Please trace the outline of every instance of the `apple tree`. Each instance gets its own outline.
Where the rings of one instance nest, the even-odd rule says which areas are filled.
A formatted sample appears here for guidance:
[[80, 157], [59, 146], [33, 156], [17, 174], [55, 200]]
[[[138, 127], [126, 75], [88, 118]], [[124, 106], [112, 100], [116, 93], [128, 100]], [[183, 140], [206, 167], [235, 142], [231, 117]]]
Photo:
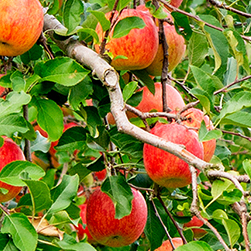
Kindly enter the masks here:
[[[178, 250], [210, 251], [217, 250], [250, 250], [251, 230], [250, 216], [251, 138], [251, 86], [250, 81], [251, 45], [250, 28], [251, 6], [248, 0], [219, 2], [214, 0], [154, 0], [150, 1], [110, 0], [95, 1], [67, 0], [2, 0], [0, 4], [0, 165], [0, 250], [40, 251], [81, 250]], [[31, 37], [32, 25], [36, 34]], [[34, 6], [39, 6], [36, 13]]]

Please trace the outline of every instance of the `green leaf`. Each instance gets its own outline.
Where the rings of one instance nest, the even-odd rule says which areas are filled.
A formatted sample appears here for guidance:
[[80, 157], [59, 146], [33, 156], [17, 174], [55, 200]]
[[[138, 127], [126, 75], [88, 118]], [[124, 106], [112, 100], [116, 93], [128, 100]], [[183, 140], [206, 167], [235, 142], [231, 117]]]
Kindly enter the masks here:
[[251, 221], [249, 221], [247, 226], [247, 230], [249, 239], [251, 238]]
[[84, 241], [78, 242], [72, 236], [65, 234], [63, 240], [59, 241], [56, 242], [56, 243], [61, 249], [66, 250], [73, 251], [71, 250], [78, 251], [96, 251], [96, 250], [93, 246], [88, 243]]
[[226, 179], [221, 179], [223, 180], [215, 180], [212, 185], [212, 191], [211, 189], [212, 197], [213, 195], [214, 199], [220, 197], [223, 193], [223, 191], [228, 190], [226, 189], [230, 189], [228, 188], [233, 185], [232, 182]]
[[74, 198], [77, 194], [77, 192], [79, 184], [79, 179], [78, 175], [71, 176], [67, 175], [64, 175], [61, 183], [53, 189], [51, 191], [51, 197], [54, 201], [52, 205], [48, 211], [48, 214], [56, 213], [57, 212], [66, 209], [71, 203]]
[[18, 213], [13, 213], [15, 214], [7, 215], [5, 216], [1, 230], [2, 233], [12, 234], [11, 235], [14, 243], [17, 248], [21, 251], [33, 251], [35, 250], [37, 245], [38, 235], [36, 231], [28, 219], [24, 214]]
[[193, 241], [189, 243], [178, 247], [178, 248], [174, 249], [177, 251], [192, 251], [190, 250], [197, 251], [213, 251], [213, 250], [206, 242], [200, 241]]
[[8, 251], [4, 248], [7, 246], [7, 242], [8, 243], [10, 238], [9, 238], [7, 234], [4, 234], [0, 233], [0, 240], [1, 246], [0, 247], [0, 251]]
[[201, 123], [201, 124], [198, 134], [200, 143], [201, 142], [203, 142], [208, 141], [213, 139], [217, 139], [221, 137], [222, 136], [222, 132], [219, 130], [212, 130], [208, 131], [205, 124], [205, 123], [204, 119]]
[[241, 111], [237, 111], [232, 114], [228, 115], [221, 120], [221, 124], [228, 124], [243, 127], [251, 127], [251, 114], [249, 112]]
[[123, 20], [118, 21], [114, 28], [113, 33], [113, 38], [119, 38], [128, 35], [131, 30], [134, 29], [143, 29], [145, 26], [145, 24], [142, 18], [135, 16], [130, 16], [132, 17], [128, 17], [121, 19]]
[[10, 79], [12, 83], [12, 86], [13, 90], [17, 92], [24, 91], [25, 89], [26, 82], [25, 81], [24, 76], [20, 71], [16, 71], [11, 75]]
[[[147, 204], [148, 214], [147, 221], [144, 232], [145, 232], [146, 236], [149, 240], [151, 245], [151, 250], [154, 250], [160, 246], [161, 246], [162, 242], [163, 239], [165, 235], [165, 231], [159, 219], [156, 215], [156, 213], [151, 201], [150, 200], [146, 200]], [[154, 202], [157, 208], [160, 208], [156, 199], [155, 198]]]
[[86, 145], [86, 134], [87, 132], [85, 128], [78, 126], [67, 129], [65, 132], [64, 132], [55, 148], [57, 151], [61, 151], [74, 152], [74, 150], [79, 149]]
[[249, 68], [247, 56], [246, 49], [244, 41], [238, 32], [235, 31], [231, 29], [225, 29], [223, 33], [226, 37], [232, 50], [234, 56], [237, 61], [238, 65], [237, 68], [242, 65], [248, 74], [249, 74], [250, 70]]
[[81, 20], [81, 14], [83, 13], [84, 9], [84, 8], [83, 4], [81, 0], [69, 0], [64, 3], [63, 16], [63, 21], [65, 26], [67, 27], [68, 31], [67, 33], [69, 34], [70, 33], [80, 24]]
[[50, 191], [48, 187], [45, 182], [41, 181], [27, 180], [23, 180], [27, 185], [29, 189], [33, 206], [33, 211], [36, 213], [41, 211], [45, 209], [49, 209], [52, 203], [51, 197], [50, 195]]
[[109, 29], [111, 24], [110, 25], [110, 21], [106, 18], [104, 13], [100, 11], [94, 10], [88, 10], [88, 12], [89, 12], [97, 19], [101, 26], [103, 31], [105, 31]]
[[77, 107], [78, 109], [80, 103], [88, 97], [88, 95], [92, 94], [93, 92], [93, 84], [91, 78], [87, 76], [86, 78], [76, 85], [71, 88], [69, 94], [69, 102], [73, 108], [73, 109], [77, 110]]
[[138, 82], [134, 81], [133, 81], [129, 83], [124, 87], [123, 92], [123, 98], [126, 103], [128, 99], [132, 96], [138, 85]]
[[41, 45], [35, 44], [34, 45], [29, 51], [28, 51], [20, 56], [22, 61], [24, 64], [28, 64], [30, 61], [34, 61], [39, 59], [43, 54], [43, 49]]
[[21, 116], [17, 114], [11, 114], [0, 118], [0, 135], [7, 135], [5, 136], [10, 137], [16, 132], [25, 133], [30, 130], [29, 129], [29, 128], [25, 119]]
[[66, 57], [57, 57], [57, 58], [41, 63], [43, 62], [36, 64], [36, 65], [34, 69], [35, 73], [41, 77], [40, 82], [45, 81], [49, 81], [57, 83], [66, 86], [73, 86], [77, 84], [81, 81], [87, 76], [90, 71], [86, 69], [74, 60], [70, 58]]
[[42, 136], [39, 132], [40, 131], [37, 131], [35, 132], [37, 136], [35, 140], [33, 141], [31, 141], [31, 152], [38, 151], [42, 151], [40, 152], [47, 153], [49, 151], [51, 143], [49, 142], [47, 138]]
[[221, 111], [220, 115], [216, 118], [216, 122], [217, 124], [225, 117], [230, 114], [232, 114], [245, 108], [251, 107], [251, 101], [250, 103], [251, 97], [251, 92], [243, 91], [241, 91], [237, 93], [226, 103], [225, 103]]
[[15, 113], [19, 113], [24, 105], [28, 104], [30, 102], [31, 98], [31, 96], [22, 91], [19, 93], [15, 92], [11, 92], [6, 96], [6, 100], [0, 99], [0, 108], [1, 114], [0, 112], [0, 117], [3, 117], [10, 114]]
[[121, 152], [127, 154], [132, 157], [135, 158], [142, 158], [143, 152], [143, 143], [137, 140], [133, 137], [129, 135], [118, 132], [118, 131], [116, 127], [113, 127], [110, 131], [110, 137], [112, 141], [113, 142], [114, 142], [116, 146], [118, 146]]
[[192, 65], [199, 67], [202, 65], [205, 59], [205, 58], [208, 54], [208, 44], [205, 35], [195, 32], [193, 32], [191, 37], [189, 41], [188, 48], [188, 53], [189, 63]]
[[222, 222], [227, 232], [231, 247], [232, 249], [234, 245], [238, 240], [239, 238], [241, 233], [239, 225], [233, 220], [229, 219], [223, 219]]
[[[229, 47], [228, 42], [226, 38], [221, 31], [215, 29], [210, 27], [206, 26], [203, 25], [202, 29], [203, 29], [206, 36], [210, 45], [213, 50], [214, 55], [215, 59], [215, 67], [214, 72], [218, 72], [216, 71], [219, 70], [221, 75], [226, 71], [228, 57], [229, 51]], [[218, 27], [222, 28], [219, 22], [215, 17], [208, 15], [199, 15], [202, 20], [207, 22]]]
[[61, 109], [59, 107], [54, 101], [45, 99], [41, 99], [33, 97], [32, 103], [36, 108], [38, 113], [37, 120], [38, 125], [45, 131], [48, 133], [49, 139], [51, 141], [57, 141], [62, 134], [63, 130], [63, 113]]
[[119, 175], [120, 176], [109, 176], [103, 183], [101, 187], [102, 192], [105, 192], [112, 200], [114, 204], [115, 210], [115, 219], [120, 219], [130, 214], [131, 213], [132, 205], [131, 203], [133, 199], [133, 195], [130, 187], [125, 180], [123, 176]]
[[28, 161], [13, 161], [5, 166], [1, 171], [0, 174], [0, 180], [8, 184], [15, 186], [25, 186], [26, 184], [20, 179], [23, 174], [28, 174], [28, 177], [33, 180], [37, 180], [44, 176], [45, 174], [44, 170], [39, 166]]
[[221, 224], [222, 224], [222, 220], [224, 219], [228, 219], [228, 217], [227, 213], [220, 209], [217, 209], [213, 212], [212, 217], [216, 222], [217, 222]]
[[236, 202], [239, 202], [241, 200], [242, 196], [242, 192], [238, 189], [234, 189], [233, 191], [223, 191], [223, 200], [227, 203], [232, 204]]
[[197, 84], [205, 91], [207, 92], [211, 99], [213, 99], [213, 95], [215, 91], [223, 87], [222, 83], [221, 82], [218, 78], [214, 76], [214, 77], [210, 74], [207, 73], [201, 69], [195, 66], [190, 66], [195, 79]]
[[87, 41], [91, 38], [94, 38], [95, 42], [95, 43], [99, 43], [99, 38], [95, 30], [90, 28], [81, 28], [76, 31], [79, 33], [81, 33], [81, 37], [85, 38], [83, 40]]
[[242, 163], [244, 169], [246, 173], [249, 177], [251, 180], [251, 160], [249, 159], [245, 159]]

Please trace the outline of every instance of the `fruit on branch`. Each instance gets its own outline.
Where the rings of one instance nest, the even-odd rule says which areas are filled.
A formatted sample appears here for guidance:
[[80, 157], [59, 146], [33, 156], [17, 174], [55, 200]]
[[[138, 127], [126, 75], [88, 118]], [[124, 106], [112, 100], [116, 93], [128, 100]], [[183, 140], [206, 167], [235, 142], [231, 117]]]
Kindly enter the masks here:
[[91, 235], [98, 243], [108, 246], [115, 247], [120, 247], [129, 245], [138, 239], [142, 233], [144, 229], [146, 223], [147, 217], [147, 208], [146, 203], [144, 198], [140, 192], [133, 188], [132, 187], [132, 192], [134, 197], [132, 201], [132, 209], [130, 214], [120, 219], [115, 219], [115, 209], [114, 204], [110, 197], [98, 188], [91, 194], [88, 200], [87, 205], [87, 210], [86, 214], [87, 220], [87, 225]]
[[[0, 148], [0, 171], [8, 164], [14, 161], [21, 160], [25, 161], [25, 157], [22, 150], [21, 149], [13, 140], [4, 136], [4, 143]], [[0, 203], [8, 201], [14, 198], [21, 191], [22, 187], [13, 186], [0, 181], [0, 189], [1, 187], [0, 196]], [[7, 190], [9, 191], [5, 191], [5, 189]]]
[[[149, 176], [153, 181], [162, 186], [169, 188], [174, 188], [183, 187], [191, 183], [191, 174], [189, 169], [189, 165], [184, 161], [172, 154], [153, 146], [149, 145], [145, 143], [143, 150], [143, 158], [146, 171]], [[154, 126], [154, 128], [149, 132], [155, 135], [168, 141], [184, 146], [187, 151], [188, 151], [197, 157], [203, 160], [203, 145], [198, 141], [198, 137], [197, 133], [192, 130], [188, 130], [182, 125], [175, 123], [167, 124], [163, 124], [159, 123]]]
[[[145, 86], [137, 90], [139, 91], [143, 91], [142, 98], [141, 102], [139, 104], [136, 108], [142, 112], [150, 112], [151, 110], [155, 110], [159, 112], [163, 112], [162, 91], [162, 86], [160, 82], [156, 82], [155, 85], [155, 95], [152, 94], [146, 86]], [[182, 97], [178, 91], [172, 86], [167, 84], [166, 87], [166, 94], [167, 106], [173, 111], [178, 111], [184, 107], [185, 105], [184, 101]], [[111, 124], [115, 124], [115, 120], [110, 112], [107, 117], [109, 123]], [[137, 117], [134, 113], [130, 112], [127, 112], [128, 119], [135, 117]]]
[[42, 32], [43, 26], [43, 13], [42, 6], [38, 0], [2, 0], [0, 3], [0, 8], [1, 12], [0, 17], [0, 56], [15, 56], [20, 55], [31, 49], [38, 39]]
[[[186, 125], [187, 127], [196, 128], [198, 129], [196, 130], [197, 132], [201, 125], [201, 123], [204, 119], [205, 125], [206, 123], [207, 130], [212, 130], [215, 128], [214, 127], [208, 116], [206, 115], [200, 110], [196, 108], [191, 108], [185, 111], [181, 114], [182, 116], [187, 118], [187, 120], [182, 121], [182, 124]], [[204, 160], [208, 162], [209, 162], [214, 154], [216, 146], [216, 140], [214, 139], [211, 140], [202, 142], [203, 143], [204, 151]]]
[[[150, 65], [154, 59], [158, 49], [158, 32], [156, 27], [150, 15], [145, 12], [139, 10], [133, 9], [124, 9], [121, 13], [116, 23], [121, 20], [127, 17], [133, 17], [133, 16], [142, 18], [145, 23], [145, 27], [141, 29], [135, 28], [130, 31], [128, 35], [118, 38], [113, 38], [113, 34], [114, 28], [110, 30], [108, 41], [105, 47], [105, 49], [111, 53], [113, 57], [111, 64], [115, 69], [120, 70], [136, 70], [143, 69]], [[102, 42], [104, 38], [104, 33], [99, 22], [96, 29], [96, 31], [99, 37], [99, 41]], [[99, 54], [100, 50], [100, 45], [95, 43], [95, 49]], [[112, 12], [106, 13], [106, 17], [109, 21]], [[117, 56], [124, 56], [128, 58], [126, 59], [120, 58], [116, 59]], [[115, 16], [117, 19], [118, 14], [116, 11]]]
[[[172, 71], [180, 62], [182, 59], [185, 53], [186, 49], [185, 41], [183, 37], [176, 32], [174, 25], [171, 25], [167, 23], [164, 23], [164, 34], [165, 32], [166, 41], [168, 45], [168, 72]], [[162, 72], [164, 56], [163, 48], [162, 44], [159, 44], [158, 51], [153, 61], [146, 69], [149, 74], [153, 76], [160, 76]]]
[[[95, 242], [89, 231], [89, 230], [86, 224], [86, 212], [87, 204], [85, 203], [79, 206], [80, 210], [80, 216], [83, 224], [78, 223], [78, 227], [76, 227], [79, 240], [82, 240], [85, 236], [86, 234], [88, 241], [88, 242], [92, 243]], [[84, 224], [85, 226], [82, 225]]]
[[[173, 249], [173, 248], [170, 241], [169, 240], [165, 240], [167, 241], [164, 241], [160, 247], [154, 250], [157, 251], [172, 251]], [[183, 242], [181, 238], [179, 237], [174, 237], [176, 238], [172, 238], [172, 242], [175, 248], [176, 248], [183, 245]]]
[[[191, 228], [192, 232], [193, 231], [195, 239], [196, 238], [200, 238], [206, 234], [207, 232], [206, 230], [199, 228], [203, 226], [203, 222], [196, 216], [193, 216], [191, 220], [191, 221], [188, 222], [183, 225], [184, 228]], [[196, 228], [193, 228], [194, 227]]]

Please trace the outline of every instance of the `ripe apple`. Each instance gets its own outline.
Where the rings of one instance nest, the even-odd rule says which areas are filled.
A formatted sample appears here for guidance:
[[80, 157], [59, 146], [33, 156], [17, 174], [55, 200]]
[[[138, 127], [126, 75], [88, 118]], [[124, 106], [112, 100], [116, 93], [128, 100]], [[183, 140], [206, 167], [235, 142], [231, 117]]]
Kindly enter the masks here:
[[[149, 176], [153, 181], [162, 186], [169, 188], [174, 188], [183, 187], [191, 183], [191, 174], [189, 169], [189, 165], [184, 161], [172, 154], [153, 146], [144, 143], [143, 152], [143, 158], [146, 171]], [[203, 145], [198, 140], [198, 136], [195, 131], [187, 129], [182, 125], [176, 123], [166, 124], [157, 123], [150, 132], [155, 135], [166, 140], [180, 145], [184, 145], [185, 149], [197, 157], [203, 160]]]
[[[111, 64], [115, 69], [120, 70], [136, 70], [143, 69], [150, 65], [154, 59], [158, 49], [158, 32], [156, 26], [153, 21], [150, 15], [145, 12], [135, 9], [125, 9], [120, 13], [119, 18], [117, 12], [115, 13], [115, 17], [118, 18], [117, 22], [125, 18], [134, 16], [142, 18], [145, 23], [145, 27], [142, 29], [133, 29], [125, 36], [118, 38], [113, 38], [113, 33], [114, 29], [112, 27], [109, 37], [108, 41], [105, 48], [112, 54], [114, 58], [122, 55], [128, 58], [126, 59], [113, 59]], [[104, 33], [99, 22], [96, 29], [100, 42], [104, 39]], [[99, 53], [100, 51], [99, 44], [95, 44], [95, 50]], [[106, 18], [109, 19], [112, 13], [110, 12], [106, 14]]]
[[90, 233], [93, 238], [99, 243], [103, 245], [114, 247], [119, 247], [126, 246], [132, 243], [137, 240], [142, 233], [144, 229], [146, 223], [147, 217], [147, 208], [146, 203], [144, 198], [140, 192], [133, 188], [132, 187], [132, 192], [134, 197], [132, 201], [132, 210], [130, 214], [120, 219], [115, 219], [115, 211], [114, 204], [110, 197], [98, 188], [91, 194], [88, 200], [87, 205], [87, 210], [86, 214], [87, 220], [87, 225]]
[[171, 5], [177, 8], [180, 6], [183, 1], [184, 0], [171, 0], [170, 3]]
[[[196, 216], [193, 216], [191, 220], [191, 221], [188, 222], [183, 225], [186, 228], [191, 228], [192, 232], [193, 231], [195, 239], [196, 238], [200, 238], [206, 234], [207, 232], [206, 230], [202, 229], [199, 228], [203, 226], [203, 222]], [[196, 228], [193, 228], [194, 227]]]
[[[12, 161], [21, 160], [25, 161], [25, 157], [20, 147], [11, 139], [4, 136], [4, 143], [0, 149], [0, 171], [8, 164], [12, 162]], [[0, 203], [8, 201], [14, 198], [21, 191], [22, 187], [13, 186], [0, 181], [0, 188], [8, 190], [7, 194], [6, 192], [0, 191]]]
[[[200, 110], [196, 108], [191, 108], [180, 114], [183, 116], [187, 118], [187, 120], [182, 121], [182, 124], [192, 128], [198, 128], [199, 130], [202, 121], [204, 120], [206, 125], [207, 129], [210, 130], [214, 129], [213, 125], [208, 116], [206, 115]], [[211, 140], [202, 142], [203, 143], [204, 151], [204, 160], [207, 162], [209, 162], [214, 154], [216, 146], [216, 140], [214, 139]]]
[[[167, 241], [164, 241], [160, 247], [154, 250], [157, 251], [172, 251], [173, 249], [173, 248], [169, 240], [165, 240]], [[181, 238], [179, 237], [174, 237], [176, 238], [172, 238], [172, 242], [175, 248], [176, 248], [183, 245], [183, 242]]]
[[[168, 69], [169, 73], [171, 71], [179, 64], [185, 53], [186, 49], [185, 41], [183, 37], [176, 32], [174, 25], [171, 25], [167, 23], [164, 23], [164, 31], [166, 39], [168, 46]], [[161, 76], [163, 65], [164, 54], [163, 53], [163, 48], [162, 44], [159, 44], [158, 50], [156, 55], [153, 61], [146, 69], [146, 70], [150, 75], [155, 76]]]
[[[79, 240], [81, 240], [85, 237], [85, 233], [87, 236], [88, 242], [92, 243], [95, 242], [89, 231], [89, 230], [86, 224], [86, 212], [87, 204], [85, 203], [79, 206], [80, 210], [80, 215], [81, 219], [83, 224], [78, 224], [78, 228], [77, 226], [76, 228], [78, 232], [78, 236]], [[83, 223], [85, 226], [85, 228], [84, 229]]]
[[[146, 86], [142, 87], [137, 91], [143, 91], [142, 98], [141, 102], [139, 104], [136, 108], [142, 112], [150, 112], [151, 110], [155, 110], [159, 112], [163, 112], [162, 93], [162, 86], [160, 82], [156, 82], [155, 85], [155, 95], [152, 94]], [[166, 95], [167, 105], [171, 110], [176, 111], [182, 109], [185, 105], [184, 101], [182, 97], [178, 91], [172, 86], [167, 84], [166, 87], [167, 88]], [[108, 113], [107, 119], [110, 124], [115, 124], [115, 121], [111, 113]], [[134, 113], [130, 112], [126, 112], [129, 119], [135, 117], [137, 117]]]
[[94, 178], [96, 178], [100, 181], [102, 181], [106, 178], [107, 172], [107, 170], [106, 169], [102, 169], [104, 170], [94, 172]]
[[38, 39], [41, 34], [43, 27], [43, 13], [42, 6], [38, 0], [2, 0], [0, 3], [0, 55], [5, 56], [15, 56], [20, 55], [31, 49]]

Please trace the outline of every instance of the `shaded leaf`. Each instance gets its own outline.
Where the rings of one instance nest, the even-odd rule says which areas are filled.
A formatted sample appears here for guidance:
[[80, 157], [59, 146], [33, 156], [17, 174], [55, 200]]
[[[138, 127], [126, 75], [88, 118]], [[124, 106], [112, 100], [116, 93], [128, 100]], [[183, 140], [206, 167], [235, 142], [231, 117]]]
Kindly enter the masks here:
[[213, 251], [213, 250], [206, 242], [200, 241], [193, 241], [189, 243], [184, 245], [180, 246], [174, 250], [181, 251], [192, 251], [190, 250], [197, 251]]
[[105, 181], [102, 184], [101, 188], [102, 192], [105, 192], [112, 200], [114, 204], [115, 208], [115, 219], [120, 219], [130, 214], [131, 213], [132, 205], [131, 203], [133, 199], [133, 195], [130, 187], [125, 180], [123, 176], [119, 175], [120, 176], [111, 176], [107, 177]]

